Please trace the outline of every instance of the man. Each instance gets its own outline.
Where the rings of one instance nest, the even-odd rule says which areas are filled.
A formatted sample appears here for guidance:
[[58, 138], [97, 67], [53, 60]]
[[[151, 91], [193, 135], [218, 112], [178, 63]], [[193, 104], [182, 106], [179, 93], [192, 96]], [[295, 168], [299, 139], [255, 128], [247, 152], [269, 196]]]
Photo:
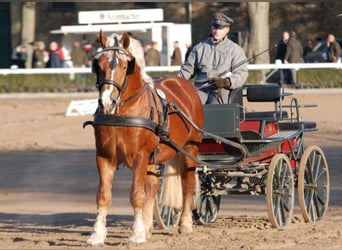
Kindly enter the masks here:
[[77, 68], [84, 67], [86, 66], [88, 59], [86, 52], [81, 48], [80, 43], [81, 42], [75, 41], [74, 41], [73, 45], [73, 49], [71, 52], [71, 58], [73, 65], [73, 67]]
[[336, 62], [340, 61], [341, 48], [340, 47], [338, 43], [335, 39], [335, 37], [333, 34], [329, 34], [327, 38], [328, 57], [328, 62]]
[[174, 66], [181, 65], [182, 61], [182, 57], [181, 50], [180, 50], [178, 41], [175, 41], [173, 45], [174, 45], [174, 49], [173, 53], [171, 57], [171, 65]]
[[51, 68], [63, 68], [64, 66], [64, 53], [62, 49], [62, 48], [59, 47], [57, 42], [53, 41], [52, 41], [49, 46], [50, 49], [49, 54], [49, 59], [46, 65], [46, 67]]
[[[284, 63], [302, 63], [303, 61], [303, 48], [300, 41], [296, 38], [296, 34], [293, 30], [290, 33], [290, 38], [287, 44], [287, 46], [286, 53], [284, 59]], [[297, 84], [297, 70], [295, 69], [291, 69], [291, 78], [292, 78], [289, 84]]]
[[[228, 99], [230, 90], [242, 86], [248, 77], [247, 60], [243, 49], [237, 44], [231, 41], [227, 36], [230, 30], [230, 26], [233, 22], [233, 20], [222, 13], [216, 13], [212, 15], [211, 24], [211, 35], [200, 43], [194, 46], [186, 62], [182, 65], [178, 75], [189, 80], [194, 73], [196, 76], [195, 84], [199, 95], [203, 104], [207, 104], [228, 103]], [[242, 64], [241, 65], [237, 67], [238, 64]]]
[[189, 56], [191, 52], [193, 47], [190, 43], [186, 43], [185, 45], [186, 49], [185, 58], [184, 62], [186, 62], [188, 57]]
[[49, 59], [49, 54], [45, 49], [45, 43], [42, 41], [37, 41], [39, 42], [34, 43], [35, 48], [32, 56], [32, 67], [35, 68], [45, 68], [46, 66], [46, 64]]
[[155, 41], [153, 41], [151, 47], [150, 46], [146, 52], [145, 57], [146, 66], [159, 66], [161, 65], [160, 58], [160, 54], [158, 50], [158, 43]]
[[[280, 60], [282, 64], [283, 62], [284, 64], [284, 60], [286, 52], [287, 47], [287, 43], [289, 39], [290, 35], [288, 31], [284, 31], [282, 35], [282, 39], [279, 42], [277, 48], [276, 60]], [[280, 69], [279, 72], [280, 79], [279, 81], [280, 85], [286, 84], [286, 83], [290, 82], [291, 77], [291, 73], [289, 69]]]

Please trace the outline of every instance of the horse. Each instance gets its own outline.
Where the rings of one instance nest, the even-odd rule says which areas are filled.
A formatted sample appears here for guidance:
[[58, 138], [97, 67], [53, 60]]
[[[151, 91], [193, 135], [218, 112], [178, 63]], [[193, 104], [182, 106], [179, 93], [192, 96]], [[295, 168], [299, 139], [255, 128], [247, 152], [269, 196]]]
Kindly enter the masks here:
[[102, 51], [97, 52], [93, 60], [93, 71], [96, 75], [96, 85], [99, 91], [98, 108], [91, 123], [94, 128], [96, 151], [96, 160], [99, 177], [99, 185], [97, 195], [97, 214], [92, 233], [86, 243], [93, 245], [104, 244], [107, 232], [106, 223], [107, 210], [111, 204], [112, 196], [111, 190], [115, 172], [120, 164], [126, 166], [132, 170], [132, 182], [130, 194], [130, 202], [133, 208], [134, 216], [131, 235], [129, 241], [136, 243], [142, 243], [152, 236], [153, 222], [153, 210], [159, 184], [159, 180], [156, 166], [169, 162], [177, 162], [177, 173], [181, 176], [182, 211], [178, 229], [179, 233], [192, 233], [192, 215], [191, 211], [192, 199], [196, 183], [195, 171], [198, 148], [202, 140], [202, 133], [191, 124], [196, 124], [199, 128], [203, 128], [203, 106], [193, 84], [187, 80], [177, 76], [164, 78], [158, 82], [152, 87], [142, 79], [141, 69], [130, 49], [130, 36], [125, 32], [120, 39], [107, 37], [101, 30], [99, 36]]

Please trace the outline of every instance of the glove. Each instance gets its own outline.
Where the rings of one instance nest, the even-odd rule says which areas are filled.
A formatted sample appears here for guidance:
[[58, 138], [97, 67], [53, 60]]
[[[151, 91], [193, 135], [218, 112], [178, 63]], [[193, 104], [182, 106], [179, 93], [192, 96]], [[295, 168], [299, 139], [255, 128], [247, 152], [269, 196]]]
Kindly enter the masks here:
[[219, 77], [215, 77], [211, 79], [215, 82], [215, 83], [218, 89], [219, 88], [224, 88], [229, 89], [231, 87], [231, 83], [230, 78], [223, 78]]

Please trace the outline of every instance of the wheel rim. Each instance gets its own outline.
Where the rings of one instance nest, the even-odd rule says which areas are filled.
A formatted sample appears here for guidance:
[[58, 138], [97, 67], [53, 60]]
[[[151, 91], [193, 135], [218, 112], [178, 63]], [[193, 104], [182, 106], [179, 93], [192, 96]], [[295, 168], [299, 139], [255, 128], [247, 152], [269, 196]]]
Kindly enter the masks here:
[[273, 157], [268, 170], [266, 189], [267, 209], [269, 217], [272, 227], [280, 228], [286, 226], [291, 219], [293, 211], [294, 199], [294, 184], [293, 175], [291, 167], [290, 162], [287, 156], [283, 154], [278, 154]]
[[299, 203], [302, 214], [305, 222], [314, 222], [320, 220], [324, 215], [328, 207], [329, 199], [329, 194], [330, 186], [328, 165], [325, 156], [323, 152], [319, 147], [315, 146], [311, 146], [306, 149], [301, 159], [299, 168], [298, 177], [298, 191]]
[[177, 225], [180, 217], [181, 211], [181, 209], [174, 208], [166, 206], [160, 206], [159, 209], [160, 217], [162, 221], [163, 225], [162, 227], [164, 228], [168, 228], [173, 227]]
[[200, 197], [199, 206], [199, 216], [202, 223], [211, 223], [215, 221], [217, 217], [219, 209], [220, 201], [221, 196], [207, 195]]

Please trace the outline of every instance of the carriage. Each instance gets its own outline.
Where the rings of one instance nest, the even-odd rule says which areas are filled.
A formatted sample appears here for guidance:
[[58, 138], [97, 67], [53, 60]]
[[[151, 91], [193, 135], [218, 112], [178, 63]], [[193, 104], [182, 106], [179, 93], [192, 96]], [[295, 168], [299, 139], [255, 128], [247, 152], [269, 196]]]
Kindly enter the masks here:
[[[133, 174], [130, 198], [134, 213], [134, 219], [130, 241], [137, 243], [145, 242], [152, 234], [154, 220], [162, 228], [177, 226], [180, 233], [192, 233], [193, 220], [202, 223], [214, 222], [219, 211], [221, 195], [230, 194], [265, 194], [270, 222], [273, 227], [285, 227], [291, 219], [294, 203], [294, 191], [297, 186], [300, 207], [305, 221], [318, 221], [323, 217], [328, 207], [329, 195], [329, 175], [327, 162], [324, 153], [318, 146], [304, 147], [304, 133], [317, 130], [315, 122], [303, 121], [300, 114], [300, 108], [312, 105], [299, 105], [297, 99], [293, 97], [288, 105], [284, 105], [283, 101], [288, 95], [280, 85], [249, 85], [231, 92], [229, 104], [207, 105], [203, 106], [195, 88], [191, 82], [180, 77], [167, 77], [151, 84], [148, 80], [138, 57], [137, 47], [132, 47], [132, 38], [125, 32], [119, 40], [116, 36], [109, 38], [100, 30], [99, 38], [102, 49], [94, 55], [93, 71], [96, 75], [96, 86], [99, 91], [98, 107], [93, 120], [83, 123], [94, 127], [97, 166], [100, 180], [97, 195], [97, 214], [93, 232], [87, 242], [92, 245], [103, 244], [107, 235], [106, 220], [107, 212], [112, 200], [111, 190], [115, 172], [121, 164], [132, 169]], [[255, 103], [268, 102], [274, 104], [271, 111], [249, 112], [243, 107], [243, 99]], [[198, 176], [199, 190], [200, 195], [196, 196], [196, 176]]]
[[[232, 194], [265, 195], [268, 215], [272, 227], [279, 228], [286, 226], [291, 220], [294, 206], [295, 188], [297, 190], [299, 205], [305, 222], [315, 222], [321, 219], [327, 210], [329, 199], [329, 174], [327, 160], [321, 148], [317, 146], [304, 147], [304, 137], [307, 132], [318, 130], [315, 121], [303, 121], [299, 110], [316, 106], [311, 104], [301, 105], [291, 93], [285, 93], [282, 86], [274, 84], [264, 85], [247, 85], [231, 92], [229, 104], [212, 104], [204, 106], [204, 136], [199, 149], [197, 172], [200, 183], [200, 197], [194, 197], [193, 218], [200, 224], [213, 223], [216, 219], [220, 208], [221, 196]], [[156, 203], [155, 216], [158, 226], [162, 228], [171, 227], [178, 223], [179, 208], [169, 207], [162, 204], [161, 197], [165, 191], [161, 185]], [[246, 101], [250, 103], [272, 103], [271, 110], [259, 111], [247, 111], [242, 104]], [[166, 166], [162, 165], [159, 170], [164, 183], [168, 177], [164, 174]], [[284, 98], [290, 98], [289, 104], [284, 104]]]

